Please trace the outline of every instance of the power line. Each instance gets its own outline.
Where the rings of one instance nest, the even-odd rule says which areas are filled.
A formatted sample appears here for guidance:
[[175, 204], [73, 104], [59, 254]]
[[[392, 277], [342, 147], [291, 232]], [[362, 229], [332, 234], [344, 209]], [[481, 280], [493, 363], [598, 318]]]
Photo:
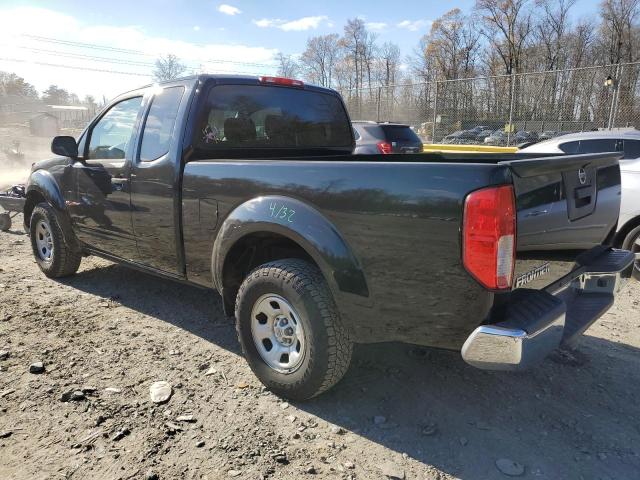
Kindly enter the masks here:
[[136, 66], [153, 67], [155, 63], [149, 62], [140, 62], [127, 60], [115, 59], [104, 57], [67, 52], [62, 52], [54, 50], [37, 48], [18, 45], [10, 45], [4, 44], [5, 47], [10, 46], [38, 53], [45, 53], [49, 55], [86, 60], [103, 62], [107, 63], [122, 64]]
[[[65, 40], [48, 37], [27, 34], [23, 34], [20, 36], [40, 42], [51, 43], [95, 50], [102, 50], [117, 53], [124, 53], [134, 55], [144, 56], [153, 58], [154, 55], [139, 50], [125, 49], [83, 42]], [[204, 59], [202, 63], [226, 63], [244, 66], [275, 68], [276, 64], [269, 64], [253, 62], [247, 62], [219, 59]], [[195, 44], [199, 47], [206, 47], [202, 44]]]
[[131, 72], [117, 71], [106, 69], [102, 69], [90, 67], [81, 67], [66, 65], [37, 61], [32, 61], [28, 60], [4, 57], [0, 57], [0, 61], [16, 62], [21, 63], [26, 63], [52, 67], [72, 69], [78, 70], [99, 72], [106, 73], [135, 76], [146, 77], [151, 77], [151, 74], [146, 74]]
[[[84, 71], [88, 71], [108, 73], [126, 75], [144, 77], [152, 77], [152, 74], [146, 74], [134, 72], [117, 71], [108, 69], [103, 69], [91, 67], [85, 67], [57, 64], [46, 62], [20, 59], [4, 57], [0, 57], [0, 61], [4, 61], [26, 63], [61, 68], [72, 69]], [[252, 72], [246, 72], [223, 70], [213, 72], [207, 72], [205, 73], [220, 74], [247, 75], [259, 75], [262, 73]]]
[[[104, 57], [67, 52], [61, 52], [54, 50], [37, 48], [18, 45], [12, 45], [2, 44], [1, 46], [10, 47], [14, 47], [38, 53], [44, 53], [50, 56], [62, 57], [95, 62], [143, 67], [150, 68], [155, 67], [155, 63], [149, 62], [142, 62]], [[254, 71], [233, 71], [229, 72], [219, 72], [222, 73], [228, 73], [250, 75], [260, 75], [265, 73], [262, 71], [258, 72]], [[202, 64], [198, 65], [188, 64], [184, 66], [192, 70], [199, 70]]]

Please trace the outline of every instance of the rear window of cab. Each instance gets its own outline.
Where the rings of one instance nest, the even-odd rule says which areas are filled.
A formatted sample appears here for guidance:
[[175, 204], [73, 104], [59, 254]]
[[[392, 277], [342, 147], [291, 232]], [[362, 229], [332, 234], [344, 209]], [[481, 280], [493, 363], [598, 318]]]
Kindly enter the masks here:
[[196, 144], [200, 150], [211, 150], [245, 148], [267, 148], [284, 149], [293, 148], [350, 147], [352, 143], [351, 125], [342, 103], [337, 96], [312, 90], [274, 86], [252, 85], [219, 85], [212, 87], [209, 91], [196, 140]]

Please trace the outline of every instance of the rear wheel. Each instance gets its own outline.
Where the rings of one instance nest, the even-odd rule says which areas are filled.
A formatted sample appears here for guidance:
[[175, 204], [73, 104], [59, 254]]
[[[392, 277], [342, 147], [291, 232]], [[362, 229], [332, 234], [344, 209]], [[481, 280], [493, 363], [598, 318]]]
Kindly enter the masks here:
[[340, 380], [347, 371], [351, 359], [352, 345], [347, 330], [342, 323], [330, 291], [320, 271], [313, 265], [303, 260], [287, 259], [264, 264], [249, 274], [240, 287], [236, 302], [236, 323], [238, 335], [244, 354], [252, 370], [264, 385], [277, 394], [291, 399], [304, 400], [315, 396], [330, 388]]
[[621, 248], [631, 251], [636, 255], [636, 259], [634, 267], [634, 272], [633, 274], [636, 279], [640, 280], [640, 225], [630, 231], [626, 237]]
[[3, 213], [1, 214], [0, 215], [0, 231], [7, 231], [11, 228], [12, 222], [12, 220], [9, 214], [10, 213]]
[[73, 250], [65, 243], [62, 228], [52, 207], [45, 203], [40, 203], [33, 210], [30, 222], [30, 238], [35, 259], [40, 269], [47, 277], [54, 278], [62, 277], [74, 274], [78, 270], [82, 257], [80, 253]]

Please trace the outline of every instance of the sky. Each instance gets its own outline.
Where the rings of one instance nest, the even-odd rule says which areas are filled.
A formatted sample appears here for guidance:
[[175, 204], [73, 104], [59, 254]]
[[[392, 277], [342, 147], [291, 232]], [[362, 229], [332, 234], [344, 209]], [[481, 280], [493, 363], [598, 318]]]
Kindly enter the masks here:
[[[475, 0], [438, 1], [430, 0], [411, 0], [398, 2], [367, 0], [346, 1], [326, 0], [319, 2], [292, 0], [267, 1], [229, 0], [222, 2], [207, 0], [100, 0], [74, 0], [24, 1], [0, 0], [0, 71], [13, 72], [23, 77], [41, 92], [53, 83], [83, 97], [88, 94], [109, 99], [122, 92], [152, 82], [153, 61], [159, 56], [173, 52], [188, 66], [187, 73], [204, 70], [213, 73], [275, 74], [276, 53], [300, 55], [309, 36], [342, 32], [347, 19], [357, 17], [365, 21], [369, 29], [377, 34], [379, 43], [390, 41], [399, 45], [404, 56], [412, 53], [421, 37], [428, 32], [432, 21], [456, 6], [466, 12], [470, 12]], [[573, 12], [574, 17], [595, 15], [599, 0], [578, 0]]]

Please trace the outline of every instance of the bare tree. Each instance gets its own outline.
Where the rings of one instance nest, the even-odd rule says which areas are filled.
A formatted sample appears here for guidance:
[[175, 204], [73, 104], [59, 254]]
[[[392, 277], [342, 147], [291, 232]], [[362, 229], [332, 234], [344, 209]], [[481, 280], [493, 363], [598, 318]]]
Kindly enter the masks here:
[[344, 28], [344, 34], [341, 43], [345, 50], [345, 54], [351, 57], [354, 70], [356, 92], [363, 87], [364, 81], [364, 61], [366, 45], [368, 42], [368, 33], [363, 20], [358, 18], [348, 20]]
[[306, 74], [313, 82], [318, 83], [323, 86], [330, 87], [332, 83], [336, 65], [341, 55], [341, 48], [338, 34], [329, 34], [329, 35], [310, 37], [307, 41], [306, 48], [301, 57], [301, 62]]
[[158, 58], [155, 62], [155, 68], [153, 74], [154, 80], [160, 82], [174, 79], [180, 77], [185, 72], [187, 67], [178, 59], [178, 57], [172, 54], [168, 54], [167, 56]]
[[569, 14], [570, 9], [575, 5], [576, 0], [536, 0], [536, 4], [542, 11], [538, 21], [535, 26], [535, 31], [536, 43], [540, 45], [544, 51], [544, 70], [551, 70], [564, 65], [568, 52], [565, 46], [568, 34], [570, 33]]
[[601, 32], [601, 38], [607, 52], [609, 64], [619, 63], [622, 61], [633, 61], [636, 57], [635, 53], [637, 44], [635, 41], [637, 36], [635, 25], [638, 14], [639, 0], [603, 0], [600, 12], [602, 17]]
[[491, 48], [495, 50], [503, 61], [506, 75], [521, 70], [524, 50], [532, 28], [531, 12], [529, 8], [529, 0], [476, 0], [475, 9], [484, 25], [482, 32], [489, 42]]
[[400, 48], [395, 44], [390, 42], [386, 42], [379, 48], [380, 83], [385, 86], [396, 84], [398, 80], [400, 68], [401, 56]]
[[479, 47], [479, 34], [476, 28], [470, 25], [467, 18], [462, 14], [461, 10], [456, 8], [448, 12], [433, 22], [430, 32], [424, 39], [424, 45], [427, 54], [434, 59], [438, 72], [439, 77], [445, 79], [452, 79], [472, 75]]
[[299, 70], [299, 66], [296, 62], [291, 55], [286, 55], [280, 52], [276, 53], [276, 60], [278, 63], [278, 67], [277, 74], [284, 77], [291, 78], [296, 77]]

